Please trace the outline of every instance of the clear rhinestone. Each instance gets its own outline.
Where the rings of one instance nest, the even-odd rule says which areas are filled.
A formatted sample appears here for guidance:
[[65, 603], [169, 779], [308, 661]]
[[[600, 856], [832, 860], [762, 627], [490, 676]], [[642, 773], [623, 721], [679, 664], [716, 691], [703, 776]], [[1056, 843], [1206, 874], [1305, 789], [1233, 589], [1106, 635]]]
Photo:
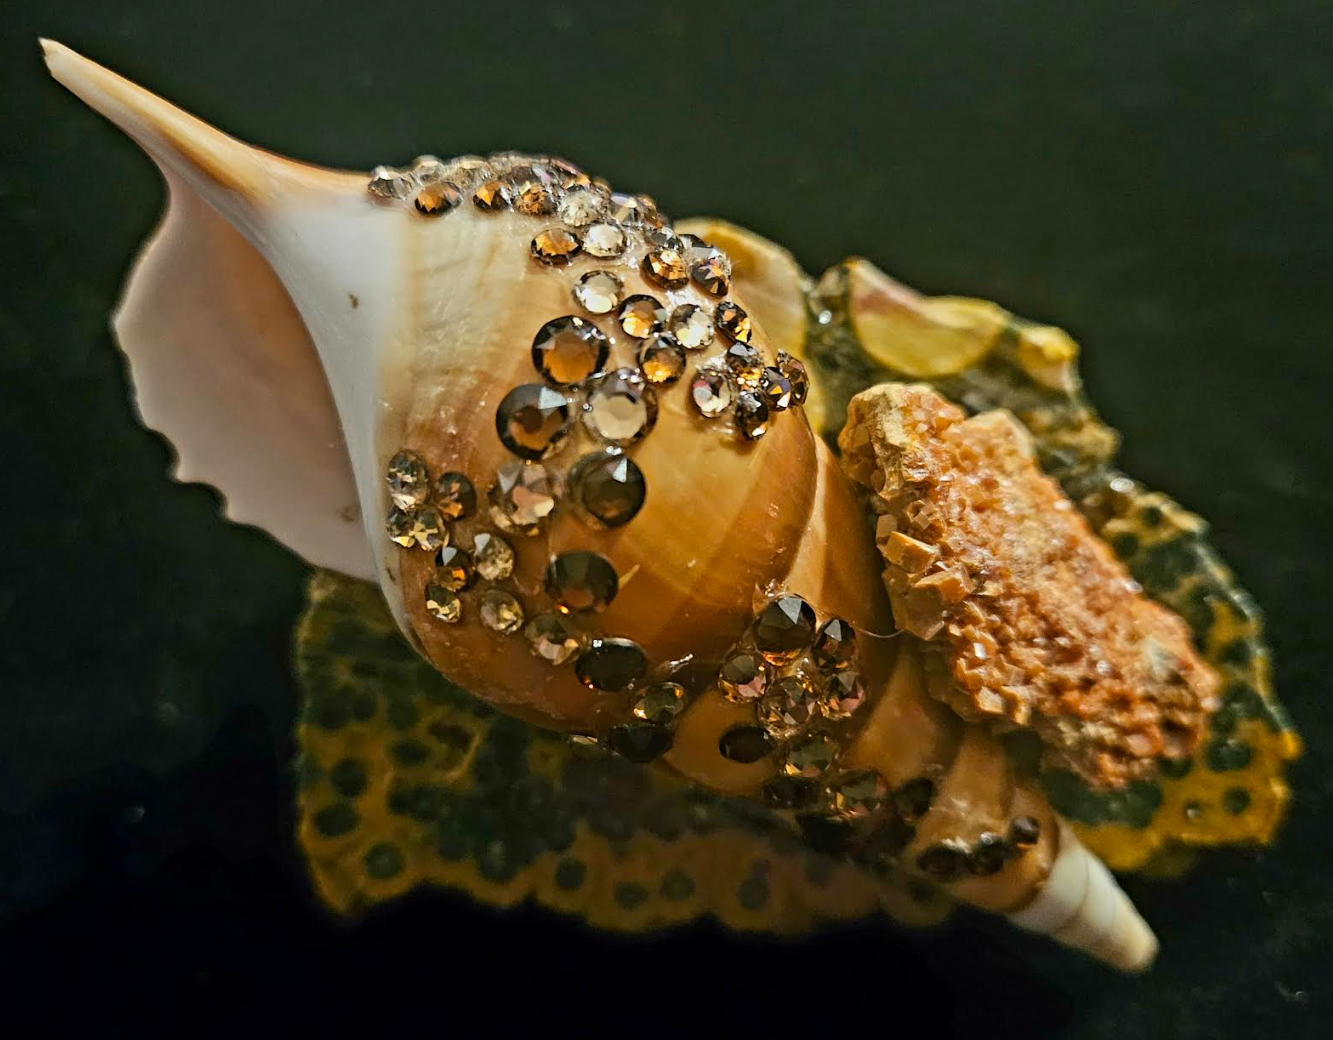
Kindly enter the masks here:
[[539, 232], [532, 240], [531, 251], [535, 260], [551, 266], [566, 266], [580, 253], [582, 247], [579, 238], [574, 232], [561, 228], [551, 228]]
[[486, 581], [497, 582], [508, 578], [512, 575], [515, 559], [513, 549], [502, 537], [490, 532], [477, 532], [473, 539], [473, 559], [476, 572]]
[[657, 248], [646, 252], [641, 265], [641, 270], [646, 280], [657, 286], [668, 290], [681, 288], [688, 282], [689, 276], [686, 260], [681, 250], [673, 248]]
[[814, 642], [813, 651], [813, 658], [817, 667], [824, 671], [840, 671], [848, 668], [856, 658], [856, 637], [854, 629], [849, 622], [841, 618], [833, 617], [826, 621], [819, 629]]
[[770, 662], [781, 666], [792, 662], [811, 645], [814, 635], [816, 618], [814, 609], [802, 597], [792, 594], [785, 594], [771, 601], [761, 612], [754, 626], [755, 643], [760, 653]]
[[784, 764], [784, 772], [788, 775], [813, 779], [823, 775], [832, 765], [838, 750], [836, 745], [830, 737], [820, 734], [805, 739], [789, 749]]
[[663, 333], [641, 343], [638, 354], [638, 362], [644, 377], [651, 385], [668, 385], [676, 382], [682, 375], [685, 369], [686, 359], [685, 352], [673, 336], [668, 333]]
[[571, 470], [569, 480], [575, 500], [584, 512], [606, 527], [617, 527], [629, 522], [640, 511], [646, 496], [646, 483], [642, 472], [635, 462], [617, 449], [609, 448], [584, 456]]
[[632, 710], [635, 717], [651, 723], [662, 725], [671, 722], [685, 706], [686, 698], [684, 687], [679, 684], [671, 682], [658, 682], [647, 687], [634, 705]]
[[647, 669], [647, 658], [641, 647], [632, 641], [623, 638], [594, 639], [589, 647], [580, 654], [575, 663], [576, 675], [589, 688], [610, 692], [617, 692], [629, 689], [642, 678]]
[[718, 686], [722, 693], [730, 700], [740, 703], [756, 702], [766, 693], [772, 674], [770, 666], [760, 655], [748, 651], [732, 653], [724, 662], [718, 673]]
[[435, 559], [436, 571], [432, 583], [450, 592], [463, 591], [471, 585], [475, 576], [474, 566], [470, 555], [464, 549], [454, 546], [445, 546], [438, 551]]
[[412, 166], [412, 172], [419, 184], [424, 185], [435, 183], [446, 179], [451, 168], [437, 157], [430, 155], [421, 155], [414, 160]]
[[[511, 390], [501, 401], [496, 411], [496, 429], [501, 441], [510, 451], [524, 459], [539, 460], [549, 457], [561, 448], [571, 428], [572, 414], [570, 403], [563, 393], [540, 384], [523, 384]], [[534, 343], [534, 361], [538, 360], [537, 349]]]
[[664, 306], [652, 296], [639, 294], [631, 296], [625, 300], [617, 313], [617, 318], [625, 334], [638, 339], [646, 339], [663, 331], [668, 315]]
[[455, 471], [447, 471], [441, 475], [436, 484], [435, 504], [448, 519], [455, 521], [470, 516], [476, 509], [476, 494], [472, 482], [465, 474]]
[[669, 328], [679, 343], [688, 350], [699, 350], [711, 344], [715, 336], [713, 320], [703, 308], [693, 304], [682, 304], [673, 311], [670, 317]]
[[604, 367], [610, 348], [609, 340], [595, 324], [582, 318], [570, 315], [547, 322], [538, 332], [532, 346], [532, 357], [534, 366], [547, 382], [555, 386], [569, 386], [579, 383]]
[[485, 182], [477, 188], [473, 195], [473, 202], [476, 207], [484, 212], [496, 212], [509, 208], [511, 204], [511, 195], [509, 187], [501, 180], [493, 179]]
[[437, 620], [451, 624], [459, 622], [462, 616], [462, 605], [459, 597], [445, 586], [432, 582], [425, 586], [425, 606], [428, 613]]
[[462, 198], [461, 192], [452, 184], [443, 180], [423, 186], [414, 197], [414, 206], [419, 213], [426, 216], [439, 216], [457, 207]]
[[539, 614], [530, 621], [524, 630], [524, 634], [534, 655], [554, 665], [564, 664], [574, 657], [583, 647], [585, 639], [571, 618], [559, 612], [549, 611]]
[[641, 198], [623, 193], [612, 193], [610, 200], [611, 209], [610, 216], [614, 221], [633, 226], [645, 223], [645, 217], [649, 210]]
[[729, 301], [719, 304], [715, 312], [715, 322], [717, 327], [729, 341], [747, 343], [751, 341], [753, 333], [751, 321], [747, 313], [735, 303]]
[[588, 255], [602, 259], [618, 258], [624, 251], [626, 244], [626, 237], [624, 231], [616, 225], [607, 223], [596, 223], [586, 228], [583, 233], [583, 249]]
[[559, 610], [568, 613], [601, 612], [612, 602], [618, 592], [619, 580], [614, 566], [607, 558], [599, 553], [583, 550], [573, 550], [556, 555], [547, 566], [544, 577], [544, 588]]
[[789, 676], [776, 679], [759, 702], [757, 710], [758, 721], [774, 738], [785, 739], [792, 736], [810, 724], [819, 715], [819, 702], [811, 685], [800, 676]]
[[603, 218], [607, 207], [606, 199], [601, 193], [583, 188], [569, 191], [559, 202], [558, 211], [561, 221], [573, 227], [580, 228], [585, 227]]
[[584, 423], [590, 432], [608, 443], [624, 447], [641, 440], [655, 425], [658, 409], [656, 394], [652, 388], [645, 385], [642, 377], [634, 369], [622, 368], [600, 376], [588, 392], [583, 412]]
[[610, 312], [621, 302], [624, 287], [620, 278], [612, 272], [598, 269], [585, 273], [571, 290], [575, 301], [587, 311], [594, 314], [605, 314]]
[[792, 404], [802, 405], [807, 398], [809, 386], [809, 378], [805, 365], [798, 359], [784, 351], [779, 351], [776, 358], [778, 367], [790, 384]]
[[417, 183], [410, 172], [387, 166], [378, 166], [372, 172], [367, 187], [370, 194], [378, 198], [390, 200], [405, 200], [417, 190]]
[[707, 418], [714, 418], [724, 413], [731, 406], [734, 395], [734, 389], [729, 375], [720, 368], [707, 368], [697, 370], [690, 386], [691, 399], [700, 413]]
[[517, 630], [523, 625], [524, 615], [522, 606], [515, 596], [507, 591], [493, 588], [485, 591], [480, 598], [479, 613], [484, 625], [498, 632], [508, 634]]
[[764, 436], [768, 428], [769, 414], [768, 407], [757, 393], [747, 390], [737, 395], [734, 418], [737, 428], [747, 439], [756, 440]]
[[759, 382], [760, 392], [771, 413], [787, 409], [793, 403], [792, 388], [789, 378], [778, 368], [773, 366], [765, 366], [762, 371]]
[[386, 479], [392, 501], [399, 509], [409, 510], [426, 502], [430, 493], [430, 479], [427, 463], [421, 455], [413, 451], [403, 450], [392, 456], [387, 468]]
[[497, 479], [489, 493], [490, 510], [492, 518], [502, 529], [525, 536], [535, 536], [554, 511], [559, 493], [559, 487], [556, 477], [539, 463], [515, 461], [502, 465], [497, 472]]
[[665, 249], [687, 254], [689, 247], [687, 238], [676, 234], [671, 228], [655, 228], [645, 231], [643, 237], [650, 247], [658, 249]]
[[882, 779], [872, 770], [858, 770], [842, 776], [830, 785], [830, 794], [833, 807], [836, 813], [844, 818], [859, 819], [869, 816], [879, 808], [887, 794], [887, 788]]

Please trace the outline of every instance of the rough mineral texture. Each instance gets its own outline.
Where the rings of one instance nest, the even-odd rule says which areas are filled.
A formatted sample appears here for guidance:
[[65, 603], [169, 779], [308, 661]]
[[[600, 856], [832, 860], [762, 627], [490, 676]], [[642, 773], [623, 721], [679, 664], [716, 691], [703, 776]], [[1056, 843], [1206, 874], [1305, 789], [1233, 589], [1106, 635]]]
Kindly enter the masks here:
[[885, 384], [854, 397], [840, 442], [847, 473], [868, 493], [896, 622], [929, 644], [943, 658], [934, 692], [966, 717], [1035, 729], [1055, 758], [1098, 786], [1115, 787], [1154, 771], [1157, 757], [1180, 758], [1194, 750], [1215, 697], [1218, 678], [1196, 653], [1183, 620], [1147, 598], [1053, 482], [1039, 471], [1025, 430], [1009, 413], [997, 410], [965, 420], [963, 412], [924, 385]]

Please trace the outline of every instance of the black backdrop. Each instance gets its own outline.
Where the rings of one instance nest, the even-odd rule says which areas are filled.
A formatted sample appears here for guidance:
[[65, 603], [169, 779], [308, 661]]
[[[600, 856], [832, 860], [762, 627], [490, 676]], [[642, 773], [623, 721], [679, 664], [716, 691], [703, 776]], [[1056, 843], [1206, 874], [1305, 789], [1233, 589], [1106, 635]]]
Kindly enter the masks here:
[[[821, 1035], [854, 1030], [972, 1036], [1315, 1037], [1330, 1021], [1329, 746], [1328, 534], [1333, 516], [1328, 413], [1333, 245], [1333, 9], [1321, 0], [863, 3], [351, 3], [344, 0], [6, 1], [0, 8], [0, 456], [7, 470], [0, 550], [0, 1031], [62, 1036], [75, 1018], [107, 1035], [278, 1033], [307, 1026], [335, 1036], [406, 1028], [602, 1035]], [[1146, 979], [1123, 979], [991, 922], [968, 919], [933, 937], [847, 926], [792, 945], [736, 937], [704, 924], [648, 941], [611, 938], [534, 909], [498, 914], [443, 895], [410, 899], [351, 931], [333, 927], [311, 902], [290, 837], [288, 762], [295, 695], [285, 660], [304, 567], [258, 532], [225, 524], [210, 489], [169, 482], [170, 449], [136, 424], [106, 322], [126, 268], [161, 204], [157, 174], [129, 143], [43, 75], [35, 37], [51, 34], [249, 140], [311, 160], [361, 169], [428, 150], [444, 155], [514, 147], [555, 151], [656, 197], [670, 214], [717, 213], [785, 242], [810, 271], [857, 252], [927, 291], [982, 295], [1077, 334], [1092, 395], [1126, 435], [1125, 467], [1212, 519], [1217, 542], [1270, 614], [1280, 688], [1311, 749], [1293, 772], [1298, 802], [1275, 850], [1214, 854], [1183, 882], [1127, 882], [1165, 944], [1158, 967]]]

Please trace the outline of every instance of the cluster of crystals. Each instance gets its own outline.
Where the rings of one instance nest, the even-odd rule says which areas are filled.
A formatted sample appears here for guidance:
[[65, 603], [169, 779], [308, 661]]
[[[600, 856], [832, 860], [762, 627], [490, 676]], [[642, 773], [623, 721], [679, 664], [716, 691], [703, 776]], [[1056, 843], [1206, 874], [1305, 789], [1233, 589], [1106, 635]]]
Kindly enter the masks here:
[[1040, 836], [1040, 822], [1032, 816], [1022, 815], [1011, 820], [1005, 835], [990, 831], [983, 832], [971, 841], [958, 838], [947, 838], [922, 851], [917, 857], [915, 866], [933, 879], [945, 883], [955, 881], [967, 876], [984, 876], [996, 874], [1011, 860], [1026, 850], [1036, 845]]

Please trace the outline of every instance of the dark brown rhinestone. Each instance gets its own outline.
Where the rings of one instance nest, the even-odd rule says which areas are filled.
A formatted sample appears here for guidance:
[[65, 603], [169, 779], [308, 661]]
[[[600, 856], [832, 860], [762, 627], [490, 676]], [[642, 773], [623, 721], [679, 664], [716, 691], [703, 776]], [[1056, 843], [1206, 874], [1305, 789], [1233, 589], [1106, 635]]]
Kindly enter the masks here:
[[435, 583], [452, 592], [462, 591], [471, 585], [475, 577], [475, 571], [471, 557], [465, 550], [455, 546], [445, 546], [438, 550], [435, 558], [436, 572], [433, 579]]
[[722, 356], [726, 365], [736, 379], [744, 388], [759, 388], [764, 367], [762, 354], [754, 347], [746, 343], [737, 342], [730, 345]]
[[730, 272], [725, 257], [718, 253], [695, 262], [690, 269], [690, 274], [694, 281], [705, 293], [718, 298], [726, 296], [730, 289]]
[[585, 513], [606, 527], [617, 527], [629, 522], [640, 511], [646, 496], [646, 484], [642, 471], [632, 459], [616, 449], [606, 449], [583, 457], [571, 471], [569, 479], [576, 501]]
[[755, 644], [761, 654], [772, 663], [779, 665], [790, 663], [811, 645], [814, 636], [816, 617], [814, 609], [802, 597], [792, 594], [785, 594], [771, 601], [761, 612], [754, 625]]
[[484, 212], [497, 212], [509, 207], [511, 203], [511, 195], [508, 186], [499, 180], [489, 180], [478, 187], [473, 194], [473, 202], [476, 207]]
[[992, 875], [1000, 871], [1013, 854], [1013, 848], [1001, 835], [991, 832], [983, 832], [974, 843], [968, 855], [968, 868], [971, 873], [982, 876]]
[[768, 407], [757, 393], [746, 390], [737, 395], [734, 412], [734, 420], [737, 428], [748, 440], [757, 440], [764, 436], [768, 430], [769, 414]]
[[678, 289], [684, 287], [689, 277], [686, 259], [681, 249], [668, 247], [649, 250], [645, 255], [641, 267], [642, 273], [647, 281], [664, 289]]
[[783, 411], [792, 404], [792, 389], [790, 381], [779, 368], [772, 366], [765, 366], [762, 371], [759, 383], [761, 395], [771, 411]]
[[865, 688], [856, 671], [848, 669], [834, 674], [828, 678], [824, 691], [823, 708], [825, 715], [832, 719], [848, 718], [858, 710], [865, 701]]
[[686, 703], [686, 691], [680, 684], [672, 682], [658, 682], [647, 687], [637, 699], [632, 710], [637, 718], [660, 725], [669, 723], [682, 711]]
[[607, 738], [608, 745], [616, 752], [631, 762], [648, 763], [659, 757], [671, 747], [674, 735], [670, 727], [641, 722], [615, 726], [609, 732]]
[[897, 788], [893, 794], [893, 802], [899, 816], [909, 822], [916, 822], [929, 811], [935, 794], [935, 783], [927, 777], [919, 777], [908, 781]]
[[823, 775], [832, 767], [839, 750], [832, 738], [823, 734], [815, 734], [804, 738], [788, 748], [783, 765], [784, 772], [788, 775], [809, 778], [815, 778]]
[[841, 618], [833, 617], [826, 621], [820, 628], [815, 637], [812, 656], [817, 667], [824, 671], [840, 671], [849, 667], [856, 658], [856, 638], [854, 630], [849, 622]]
[[589, 647], [576, 659], [575, 668], [578, 679], [591, 689], [610, 692], [619, 692], [630, 688], [642, 678], [647, 669], [647, 658], [642, 648], [631, 640], [617, 637], [593, 640]]
[[734, 302], [727, 301], [719, 304], [714, 314], [716, 326], [730, 342], [738, 342], [747, 343], [751, 341], [753, 333], [751, 321], [747, 313]]
[[442, 474], [436, 484], [436, 505], [449, 520], [457, 520], [470, 516], [476, 509], [476, 494], [473, 484], [465, 474], [454, 471], [449, 471]]
[[807, 398], [809, 387], [809, 378], [805, 365], [798, 359], [784, 351], [778, 351], [776, 359], [778, 368], [789, 382], [791, 389], [791, 403], [795, 405], [802, 405]]
[[638, 360], [640, 368], [646, 381], [655, 385], [669, 385], [675, 383], [683, 374], [686, 363], [686, 357], [683, 349], [673, 336], [667, 333], [662, 333], [642, 343], [638, 353]]
[[387, 468], [386, 479], [394, 505], [402, 510], [411, 510], [425, 503], [430, 493], [428, 464], [419, 453], [409, 450], [401, 450], [392, 457]]
[[607, 607], [617, 594], [619, 585], [617, 572], [611, 562], [599, 553], [583, 550], [573, 550], [556, 555], [547, 566], [544, 578], [545, 589], [558, 608], [567, 613], [599, 612]]
[[744, 764], [750, 764], [758, 761], [770, 754], [775, 745], [765, 730], [757, 726], [744, 725], [731, 728], [722, 735], [719, 741], [719, 753], [729, 760]]
[[502, 443], [516, 455], [529, 460], [540, 460], [548, 457], [560, 449], [571, 428], [572, 412], [569, 401], [562, 393], [540, 384], [523, 384], [510, 391], [502, 400], [496, 411], [496, 428]]
[[426, 216], [439, 216], [456, 207], [461, 200], [461, 194], [455, 186], [445, 181], [439, 181], [423, 186], [414, 198], [414, 206], [419, 213]]
[[555, 211], [556, 203], [554, 196], [549, 187], [543, 184], [529, 182], [517, 187], [513, 199], [513, 206], [515, 210], [526, 215], [537, 216], [549, 215]]
[[1028, 815], [1021, 815], [1012, 820], [1008, 829], [1008, 836], [1013, 845], [1021, 849], [1031, 848], [1037, 844], [1040, 838], [1041, 824], [1035, 817]]
[[925, 850], [917, 857], [917, 867], [936, 880], [946, 882], [957, 880], [967, 871], [968, 853], [966, 845], [958, 839], [948, 839]]
[[763, 784], [762, 793], [765, 803], [772, 807], [783, 809], [800, 809], [808, 807], [815, 802], [819, 789], [815, 782], [796, 777], [781, 775], [772, 778]]
[[551, 320], [542, 326], [533, 341], [532, 356], [534, 367], [549, 384], [559, 387], [571, 386], [602, 370], [609, 354], [610, 344], [605, 334], [593, 323], [577, 316], [569, 315]]
[[834, 810], [845, 818], [862, 818], [870, 815], [878, 809], [888, 791], [884, 782], [873, 770], [858, 770], [843, 775], [830, 785], [829, 790]]
[[535, 260], [551, 266], [566, 266], [581, 252], [582, 246], [579, 238], [574, 232], [561, 228], [551, 228], [539, 232], [532, 240], [531, 251]]
[[662, 332], [668, 317], [668, 312], [662, 303], [652, 296], [640, 294], [628, 297], [622, 304], [617, 313], [617, 318], [623, 330], [627, 335], [639, 339], [647, 339]]
[[523, 631], [533, 655], [554, 665], [564, 664], [580, 651], [586, 641], [571, 617], [556, 611], [547, 611], [539, 614], [528, 623]]
[[738, 703], [747, 703], [759, 700], [767, 691], [772, 675], [770, 667], [764, 659], [754, 652], [740, 651], [729, 656], [723, 663], [718, 674], [718, 686], [727, 698]]

